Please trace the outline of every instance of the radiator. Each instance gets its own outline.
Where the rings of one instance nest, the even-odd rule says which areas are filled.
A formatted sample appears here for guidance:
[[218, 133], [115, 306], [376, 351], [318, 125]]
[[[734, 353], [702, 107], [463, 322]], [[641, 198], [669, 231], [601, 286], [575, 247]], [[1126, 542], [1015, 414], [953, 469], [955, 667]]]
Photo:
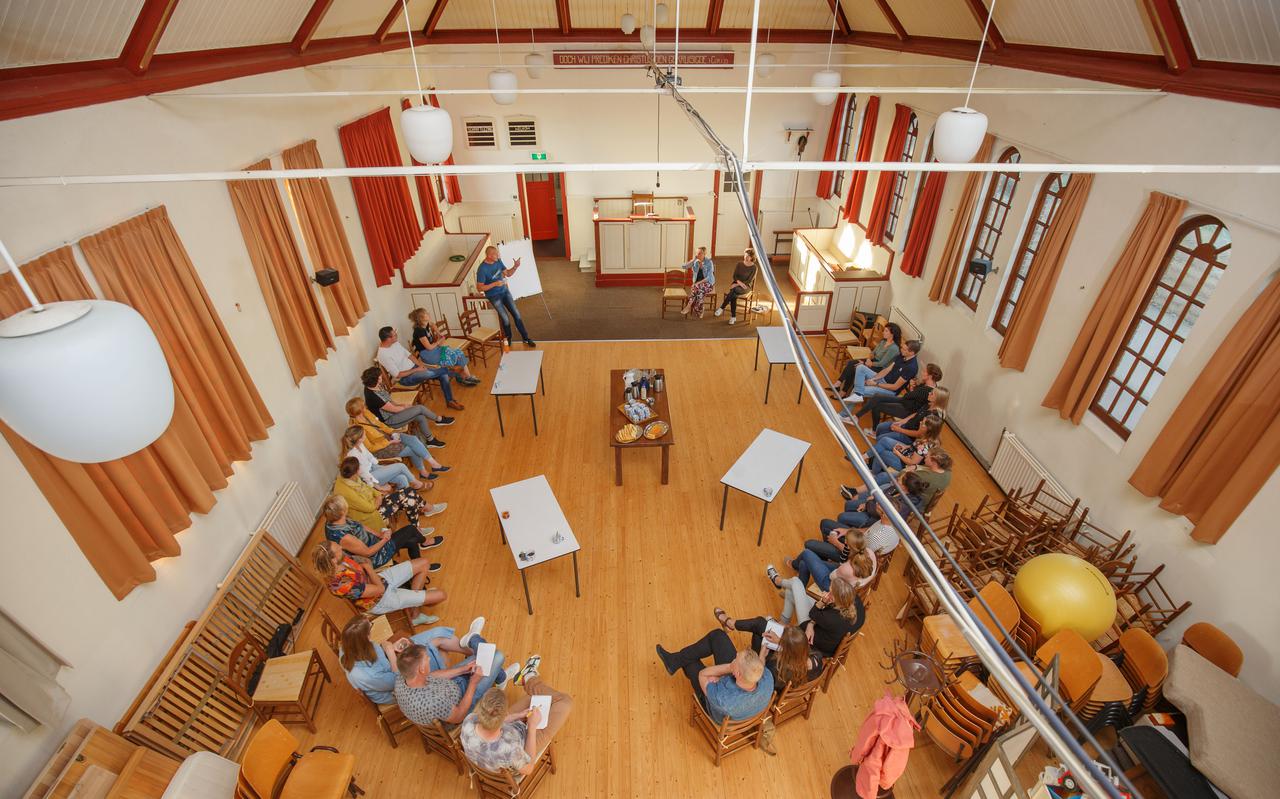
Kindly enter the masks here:
[[989, 470], [991, 476], [1006, 494], [1011, 494], [1016, 490], [1033, 491], [1042, 479], [1046, 488], [1059, 499], [1066, 500], [1074, 496], [1054, 478], [1018, 437], [1008, 430], [1004, 430], [995, 456]]
[[516, 217], [512, 214], [472, 214], [459, 216], [459, 222], [460, 232], [469, 233], [489, 233], [492, 243], [514, 241], [523, 237], [516, 234]]
[[278, 492], [272, 504], [255, 530], [264, 530], [274, 538], [281, 546], [292, 554], [297, 555], [305, 543], [315, 523], [316, 517], [315, 509], [311, 507], [297, 481], [285, 483]]

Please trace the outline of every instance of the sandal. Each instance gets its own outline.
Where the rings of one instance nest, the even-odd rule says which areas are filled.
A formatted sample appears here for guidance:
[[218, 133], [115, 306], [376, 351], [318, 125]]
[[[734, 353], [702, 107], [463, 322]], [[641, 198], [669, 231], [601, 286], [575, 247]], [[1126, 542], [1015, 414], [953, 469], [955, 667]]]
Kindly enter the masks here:
[[713, 609], [713, 614], [723, 629], [730, 632], [734, 631], [734, 628], [728, 623], [729, 615], [721, 608], [717, 607]]

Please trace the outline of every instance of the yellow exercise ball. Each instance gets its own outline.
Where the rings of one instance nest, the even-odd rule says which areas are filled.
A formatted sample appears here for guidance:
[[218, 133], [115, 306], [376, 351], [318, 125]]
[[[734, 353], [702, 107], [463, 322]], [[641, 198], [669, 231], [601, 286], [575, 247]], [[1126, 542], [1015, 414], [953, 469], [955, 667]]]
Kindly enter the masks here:
[[1021, 567], [1014, 580], [1013, 593], [1023, 612], [1040, 624], [1043, 637], [1048, 638], [1063, 629], [1072, 629], [1091, 642], [1108, 630], [1115, 620], [1116, 598], [1109, 580], [1092, 564], [1078, 557], [1063, 553], [1049, 553], [1032, 558]]

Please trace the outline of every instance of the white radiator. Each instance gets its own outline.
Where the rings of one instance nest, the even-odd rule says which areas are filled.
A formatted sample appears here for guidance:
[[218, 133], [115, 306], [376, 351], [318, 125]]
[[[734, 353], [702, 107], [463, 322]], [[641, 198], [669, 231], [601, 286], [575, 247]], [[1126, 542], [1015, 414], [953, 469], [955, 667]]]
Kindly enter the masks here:
[[265, 530], [286, 550], [296, 555], [303, 547], [316, 521], [316, 510], [311, 506], [297, 482], [293, 481], [284, 484], [277, 494], [272, 504], [255, 530]]
[[495, 244], [506, 241], [513, 241], [523, 237], [516, 234], [516, 218], [514, 214], [472, 214], [459, 216], [459, 222], [460, 232], [469, 233], [490, 233], [491, 243]]
[[1006, 494], [1012, 494], [1015, 490], [1032, 491], [1043, 479], [1046, 488], [1058, 498], [1068, 502], [1072, 496], [1047, 470], [1014, 433], [1006, 430], [1002, 432], [998, 449], [989, 471], [992, 477]]

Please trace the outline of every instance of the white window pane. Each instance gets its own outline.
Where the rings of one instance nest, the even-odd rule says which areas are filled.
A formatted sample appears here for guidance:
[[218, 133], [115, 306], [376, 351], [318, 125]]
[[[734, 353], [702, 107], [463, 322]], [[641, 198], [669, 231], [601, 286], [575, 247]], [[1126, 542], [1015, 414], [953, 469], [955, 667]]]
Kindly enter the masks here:
[[1126, 382], [1129, 387], [1136, 389], [1142, 385], [1144, 381], [1151, 372], [1152, 367], [1147, 363], [1143, 362], [1139, 362]]
[[1131, 352], [1124, 351], [1118, 361], [1117, 365], [1111, 376], [1117, 380], [1124, 380], [1134, 363], [1135, 357]]
[[1182, 313], [1188, 302], [1183, 297], [1174, 295], [1161, 316], [1160, 325], [1170, 330], [1175, 329]]
[[1178, 286], [1178, 290], [1185, 294], [1193, 296], [1203, 274], [1208, 266], [1208, 262], [1199, 258], [1192, 259], [1186, 273]]
[[1129, 413], [1129, 417], [1125, 421], [1124, 426], [1131, 431], [1136, 429], [1138, 423], [1145, 411], [1147, 406], [1141, 402], [1137, 402]]
[[1147, 384], [1142, 390], [1141, 395], [1144, 402], [1150, 402], [1154, 396], [1163, 378], [1161, 372], [1156, 372], [1151, 377]]
[[1150, 361], [1155, 362], [1159, 356], [1165, 344], [1169, 339], [1169, 334], [1157, 329], [1153, 333], [1142, 353], [1145, 358]]
[[1154, 321], [1157, 320], [1162, 309], [1168, 300], [1170, 293], [1168, 290], [1162, 287], [1158, 287], [1152, 295], [1143, 313], [1144, 318]]
[[[1134, 395], [1128, 392], [1121, 392], [1111, 412], [1112, 417], [1118, 420], [1123, 420], [1131, 407], [1135, 398]], [[1133, 429], [1127, 424], [1125, 424], [1126, 429]]]
[[1099, 399], [1098, 404], [1105, 409], [1110, 408], [1111, 404], [1115, 397], [1118, 391], [1118, 384], [1113, 381], [1108, 380], [1105, 386], [1102, 394]]
[[1160, 358], [1158, 365], [1159, 369], [1164, 372], [1168, 372], [1180, 350], [1181, 344], [1178, 340], [1173, 340]]
[[1139, 319], [1135, 326], [1133, 334], [1127, 343], [1132, 348], [1136, 348], [1146, 339], [1152, 328], [1152, 324], [1144, 319]]

